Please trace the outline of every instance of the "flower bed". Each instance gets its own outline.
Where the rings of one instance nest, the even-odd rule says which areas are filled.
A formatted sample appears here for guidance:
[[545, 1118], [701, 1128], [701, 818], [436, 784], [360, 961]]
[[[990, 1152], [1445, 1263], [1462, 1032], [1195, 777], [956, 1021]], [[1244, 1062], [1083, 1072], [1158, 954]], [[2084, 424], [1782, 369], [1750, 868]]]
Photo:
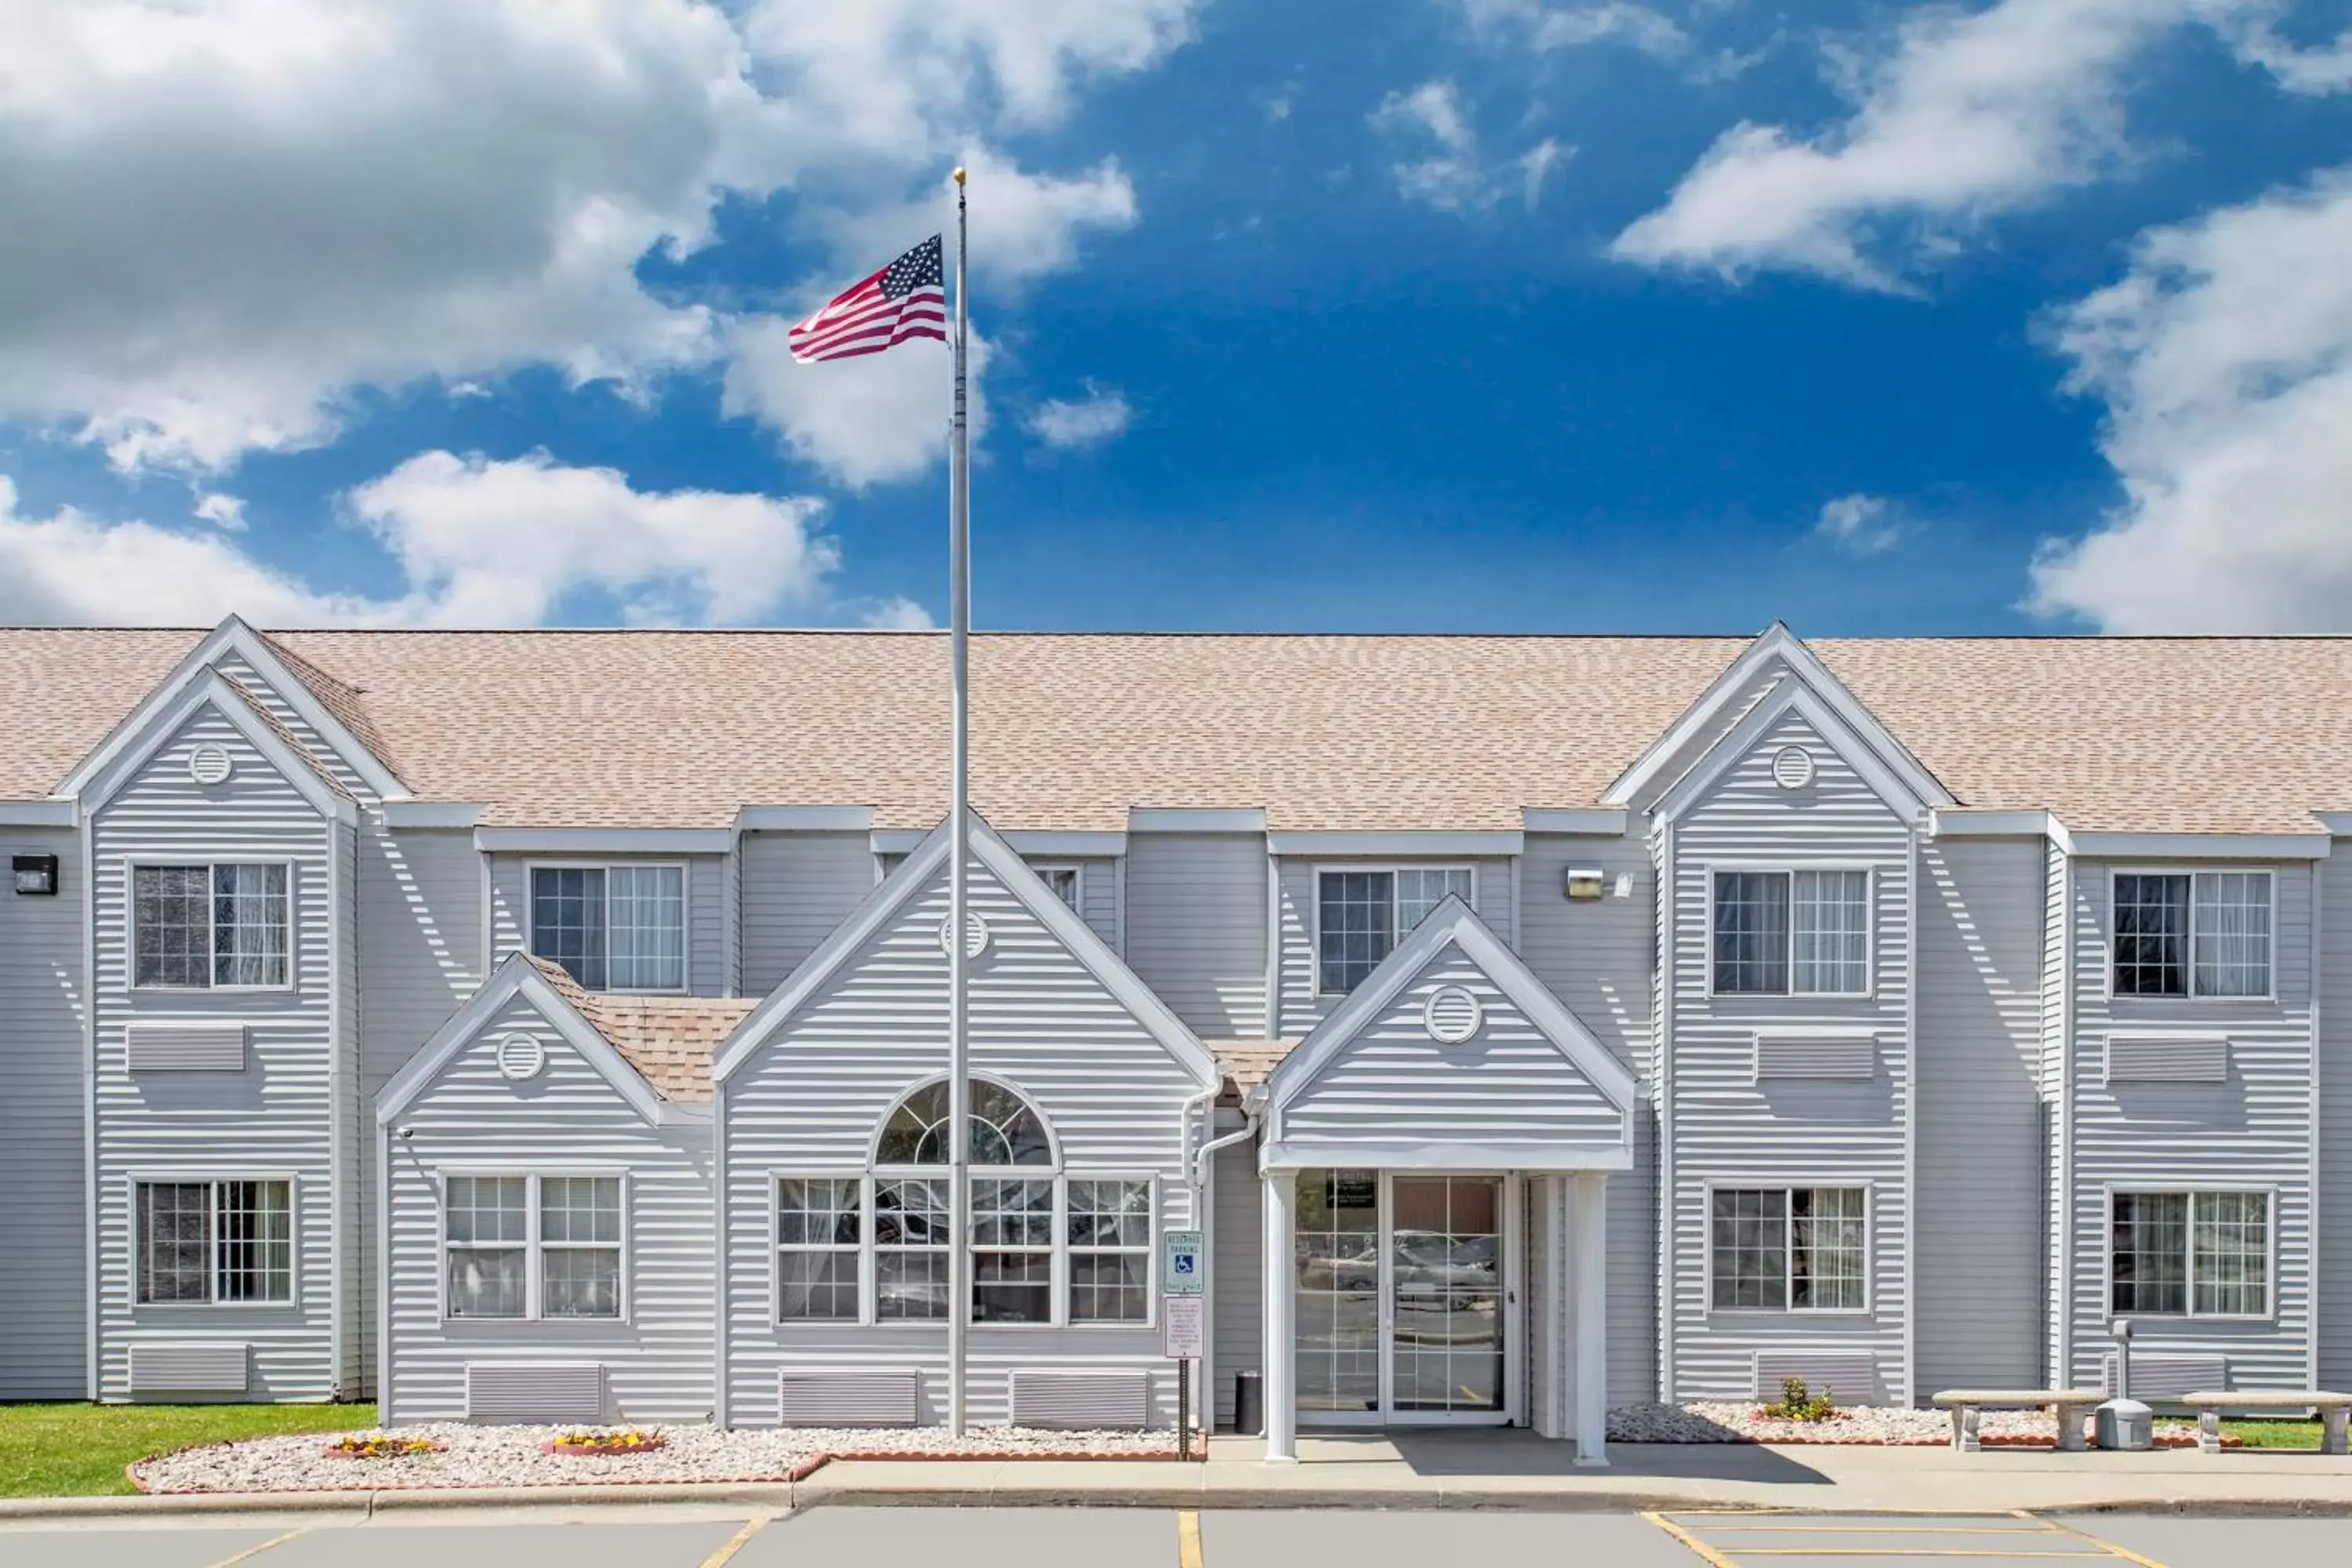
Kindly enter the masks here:
[[412, 1458], [425, 1454], [445, 1452], [446, 1445], [424, 1438], [378, 1432], [347, 1435], [325, 1446], [322, 1451], [327, 1458], [354, 1460]]
[[392, 1436], [430, 1446], [390, 1464], [355, 1464], [350, 1457], [329, 1458], [319, 1436], [267, 1437], [186, 1449], [142, 1460], [129, 1468], [131, 1483], [145, 1493], [268, 1492], [707, 1482], [779, 1483], [798, 1480], [833, 1459], [1175, 1459], [1173, 1432], [1066, 1431], [983, 1427], [954, 1439], [942, 1429], [720, 1429], [701, 1426], [667, 1426], [658, 1430], [658, 1447], [619, 1449], [557, 1447], [568, 1435], [614, 1436], [602, 1429], [447, 1424], [399, 1428]]
[[569, 1431], [541, 1443], [542, 1452], [582, 1457], [637, 1455], [656, 1452], [667, 1447], [667, 1439], [657, 1431], [633, 1429], [618, 1431]]

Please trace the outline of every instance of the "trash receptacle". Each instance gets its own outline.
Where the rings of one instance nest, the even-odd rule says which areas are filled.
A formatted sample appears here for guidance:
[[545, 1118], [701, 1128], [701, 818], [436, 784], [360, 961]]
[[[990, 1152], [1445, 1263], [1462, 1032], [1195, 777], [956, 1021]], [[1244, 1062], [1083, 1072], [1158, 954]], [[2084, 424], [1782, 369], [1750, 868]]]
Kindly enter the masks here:
[[1256, 1371], [1242, 1371], [1235, 1373], [1234, 1429], [1238, 1435], [1254, 1436], [1262, 1434], [1264, 1418], [1262, 1373]]

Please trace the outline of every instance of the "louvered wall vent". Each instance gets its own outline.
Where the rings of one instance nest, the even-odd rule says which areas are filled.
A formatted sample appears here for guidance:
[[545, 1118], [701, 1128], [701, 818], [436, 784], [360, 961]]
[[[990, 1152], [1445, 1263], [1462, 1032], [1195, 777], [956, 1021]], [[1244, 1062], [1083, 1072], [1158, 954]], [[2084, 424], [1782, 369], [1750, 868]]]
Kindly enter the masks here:
[[1801, 789], [1812, 784], [1815, 774], [1815, 764], [1811, 754], [1803, 747], [1791, 744], [1780, 748], [1772, 758], [1770, 769], [1774, 782], [1785, 791]]
[[2105, 1082], [2110, 1085], [2151, 1084], [2221, 1084], [2227, 1079], [2228, 1045], [2223, 1037], [2137, 1036], [2109, 1035], [2106, 1038]]
[[[2227, 1391], [2227, 1358], [2221, 1355], [2179, 1354], [2150, 1354], [2135, 1352], [2131, 1359], [2130, 1397], [2143, 1402], [2176, 1399], [2191, 1393]], [[2117, 1357], [2110, 1352], [2103, 1360], [2102, 1386], [2110, 1397], [2116, 1394]]]
[[469, 1363], [467, 1366], [467, 1418], [470, 1421], [504, 1424], [550, 1424], [573, 1421], [596, 1422], [605, 1419], [604, 1367], [599, 1363]]
[[248, 1346], [243, 1342], [135, 1342], [129, 1349], [129, 1374], [131, 1390], [142, 1394], [192, 1393], [244, 1394], [248, 1385]]
[[1018, 1426], [1076, 1429], [1144, 1428], [1150, 1421], [1150, 1374], [1142, 1372], [1097, 1373], [1016, 1370], [1012, 1374], [1012, 1424]]
[[187, 1023], [132, 1022], [126, 1029], [127, 1065], [131, 1073], [184, 1071], [240, 1072], [246, 1065], [247, 1030], [244, 1023]]
[[198, 745], [189, 755], [188, 765], [191, 777], [198, 784], [209, 787], [225, 783], [233, 775], [234, 764], [229, 752], [223, 747], [215, 743]]
[[1757, 1083], [1793, 1080], [1836, 1081], [1869, 1081], [1877, 1075], [1879, 1045], [1874, 1033], [1837, 1034], [1812, 1030], [1758, 1031], [1754, 1037], [1754, 1074]]
[[1802, 1378], [1812, 1395], [1830, 1394], [1839, 1406], [1876, 1405], [1883, 1402], [1877, 1373], [1877, 1357], [1867, 1350], [1824, 1349], [1759, 1351], [1754, 1355], [1754, 1397], [1759, 1400], [1779, 1401], [1788, 1378]]
[[786, 1371], [780, 1374], [779, 1421], [784, 1426], [910, 1426], [919, 1424], [919, 1375], [913, 1371], [824, 1373]]
[[1483, 1024], [1483, 1005], [1473, 993], [1459, 985], [1444, 985], [1431, 994], [1423, 1007], [1423, 1026], [1430, 1037], [1441, 1044], [1453, 1045], [1465, 1043], [1476, 1036]]

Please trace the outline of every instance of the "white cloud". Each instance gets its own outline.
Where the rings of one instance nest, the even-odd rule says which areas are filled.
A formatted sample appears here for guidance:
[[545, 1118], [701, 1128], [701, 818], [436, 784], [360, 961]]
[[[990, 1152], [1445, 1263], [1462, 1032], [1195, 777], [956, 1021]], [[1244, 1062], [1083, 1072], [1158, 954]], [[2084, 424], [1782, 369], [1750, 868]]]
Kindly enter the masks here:
[[1823, 504], [1813, 531], [1816, 535], [1853, 556], [1867, 557], [1884, 553], [1899, 542], [1906, 529], [1894, 517], [1891, 504], [1885, 497], [1856, 492], [1834, 499]]
[[1614, 243], [1613, 254], [1633, 262], [1711, 268], [1734, 276], [1761, 268], [1815, 272], [1866, 288], [1900, 289], [1906, 263], [1948, 247], [1956, 236], [1985, 220], [2100, 177], [2127, 160], [2121, 71], [2151, 40], [2185, 22], [2212, 18], [2252, 0], [2006, 0], [1967, 14], [1941, 7], [1914, 13], [1901, 26], [1886, 56], [1847, 63], [1856, 110], [1850, 119], [1812, 138], [1780, 126], [1744, 122], [1725, 132], [1683, 179], [1665, 205], [1630, 226]]
[[2074, 362], [2070, 388], [2104, 400], [2110, 413], [2102, 447], [2126, 493], [2124, 504], [2086, 537], [2047, 543], [2032, 568], [2033, 609], [2081, 616], [2106, 631], [2352, 630], [2352, 165], [2290, 189], [2141, 236], [2126, 276], [2059, 312], [2053, 322], [2057, 345]]
[[859, 617], [861, 626], [882, 629], [930, 629], [935, 624], [928, 610], [919, 604], [902, 596], [894, 596], [871, 605]]
[[194, 516], [222, 529], [232, 531], [243, 531], [247, 526], [245, 517], [246, 503], [242, 498], [221, 492], [210, 492], [200, 495], [192, 510]]
[[1120, 391], [1087, 381], [1084, 396], [1073, 399], [1048, 399], [1033, 410], [1025, 423], [1033, 435], [1045, 446], [1058, 449], [1079, 449], [1101, 445], [1121, 435], [1131, 423], [1132, 410]]
[[[12, 242], [0, 248], [0, 413], [101, 441], [116, 462], [224, 469], [244, 452], [331, 440], [356, 388], [437, 382], [457, 396], [517, 368], [544, 364], [641, 395], [663, 373], [720, 354], [728, 325], [695, 301], [649, 292], [635, 275], [646, 255], [707, 245], [717, 202], [792, 187], [843, 243], [865, 239], [857, 216], [933, 178], [955, 148], [985, 168], [992, 140], [1061, 118], [1087, 82], [1149, 67], [1188, 38], [1196, 0], [871, 0], [851, 6], [770, 0], [730, 14], [699, 0], [16, 0], [0, 64], [0, 201]], [[1134, 195], [1114, 163], [1066, 177], [1007, 173], [992, 193], [990, 265], [1033, 271], [1068, 264], [1076, 230], [1133, 222]]]
[[1484, 34], [1508, 37], [1514, 44], [1543, 52], [1617, 42], [1661, 58], [1675, 58], [1689, 49], [1690, 37], [1679, 24], [1655, 8], [1622, 0], [1607, 0], [1603, 3], [1552, 5], [1543, 0], [1459, 0], [1473, 28]]
[[[971, 268], [977, 283], [1018, 282], [1073, 266], [1083, 232], [1123, 230], [1134, 225], [1139, 214], [1131, 183], [1114, 157], [1069, 177], [1032, 174], [985, 147], [973, 146], [962, 155], [969, 179]], [[803, 220], [831, 234], [834, 247], [848, 265], [872, 268], [931, 232], [945, 235], [950, 268], [957, 230], [954, 186], [943, 175], [929, 191], [907, 201], [870, 205], [853, 211], [822, 210]], [[812, 306], [837, 290], [848, 278], [811, 279], [804, 287]]]
[[45, 519], [19, 516], [13, 484], [0, 477], [0, 618], [51, 623], [209, 625], [233, 611], [263, 625], [528, 626], [544, 622], [575, 592], [609, 594], [632, 623], [741, 623], [785, 612], [826, 612], [825, 581], [839, 561], [835, 542], [815, 530], [824, 504], [812, 499], [693, 490], [639, 491], [614, 468], [565, 467], [541, 454], [507, 461], [428, 450], [349, 494], [352, 515], [379, 541], [398, 568], [400, 593], [385, 597], [316, 591], [217, 533], [176, 533], [140, 521], [104, 522], [68, 509]]
[[2285, 89], [2308, 95], [2352, 89], [2352, 28], [2348, 28], [2330, 43], [2306, 47], [2294, 44], [2278, 35], [2275, 17], [2259, 9], [2228, 29], [2240, 58], [2268, 70]]
[[1391, 92], [1368, 117], [1374, 130], [1413, 149], [1391, 163], [1391, 174], [1402, 196], [1444, 211], [1465, 212], [1491, 207], [1511, 188], [1514, 175], [1528, 205], [1534, 205], [1549, 170], [1575, 152], [1549, 137], [1496, 165], [1484, 162], [1457, 86], [1449, 79], [1434, 79], [1408, 90]]
[[[731, 339], [721, 409], [730, 416], [755, 417], [778, 431], [793, 455], [823, 469], [831, 479], [855, 489], [915, 479], [944, 457], [948, 446], [952, 391], [950, 351], [946, 344], [919, 340], [880, 354], [807, 365], [791, 359], [783, 320], [762, 316], [740, 323]], [[983, 390], [991, 346], [975, 328], [971, 336], [968, 371], [968, 415], [973, 448], [980, 447], [990, 423]]]

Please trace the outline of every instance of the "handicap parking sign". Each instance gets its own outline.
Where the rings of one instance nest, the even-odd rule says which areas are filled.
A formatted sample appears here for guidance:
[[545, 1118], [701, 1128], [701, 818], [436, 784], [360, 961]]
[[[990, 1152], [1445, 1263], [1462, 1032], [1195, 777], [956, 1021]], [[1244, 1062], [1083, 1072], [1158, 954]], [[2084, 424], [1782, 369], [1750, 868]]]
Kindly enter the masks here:
[[1205, 1276], [1202, 1233], [1198, 1230], [1171, 1230], [1163, 1234], [1162, 1292], [1170, 1296], [1197, 1296], [1203, 1293]]

